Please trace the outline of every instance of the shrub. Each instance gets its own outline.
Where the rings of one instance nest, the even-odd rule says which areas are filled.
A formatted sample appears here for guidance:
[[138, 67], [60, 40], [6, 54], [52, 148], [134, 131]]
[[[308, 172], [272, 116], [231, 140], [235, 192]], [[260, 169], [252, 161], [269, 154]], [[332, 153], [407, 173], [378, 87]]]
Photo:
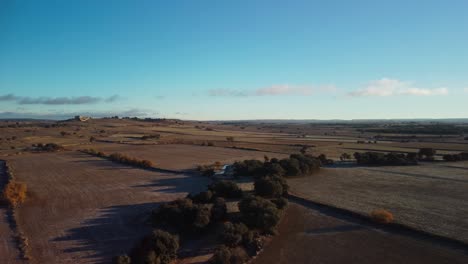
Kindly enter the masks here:
[[394, 219], [393, 214], [386, 210], [382, 209], [380, 209], [372, 211], [370, 215], [372, 220], [379, 223], [386, 224], [391, 223], [393, 220]]
[[231, 181], [220, 181], [213, 184], [209, 187], [216, 197], [231, 198], [240, 198], [242, 195], [242, 191], [235, 182]]
[[289, 188], [285, 180], [282, 178], [278, 176], [273, 176], [275, 177], [270, 177], [260, 178], [255, 181], [254, 186], [255, 193], [258, 195], [266, 197], [278, 197], [283, 195], [287, 195], [287, 192]]
[[252, 228], [257, 228], [264, 232], [269, 233], [274, 233], [276, 226], [280, 219], [280, 213], [275, 204], [265, 199], [260, 197], [249, 196], [242, 199], [239, 203], [239, 208], [243, 222], [248, 226]]
[[141, 137], [141, 140], [145, 140], [156, 139], [160, 139], [160, 134], [154, 134], [150, 135], [145, 135]]
[[197, 171], [203, 176], [211, 177], [215, 174], [215, 170], [213, 165], [200, 165], [197, 167]]
[[167, 232], [160, 230], [154, 230], [151, 234], [143, 238], [140, 242], [132, 251], [131, 258], [133, 263], [153, 263], [168, 264], [176, 258], [179, 247], [179, 241], [178, 237], [171, 234]]
[[248, 258], [248, 256], [244, 249], [239, 247], [231, 249], [224, 246], [222, 246], [216, 250], [213, 256], [210, 260], [209, 263], [214, 264], [243, 264]]
[[211, 221], [214, 222], [221, 221], [225, 219], [227, 215], [227, 208], [225, 200], [222, 198], [216, 198], [211, 209]]
[[6, 200], [8, 204], [12, 207], [16, 207], [24, 202], [26, 198], [27, 189], [27, 185], [25, 183], [13, 181], [10, 181], [5, 187], [3, 191], [3, 199]]
[[115, 264], [131, 264], [131, 260], [129, 256], [125, 255], [119, 255], [121, 256], [117, 256], [113, 258], [112, 263]]
[[64, 149], [62, 146], [55, 143], [50, 143], [44, 144], [40, 143], [35, 146], [35, 150], [37, 151], [52, 152], [59, 151]]
[[108, 158], [113, 161], [119, 163], [127, 165], [134, 166], [142, 168], [150, 168], [154, 165], [153, 164], [151, 161], [147, 160], [140, 160], [133, 158], [131, 158], [125, 155], [118, 153], [112, 153]]

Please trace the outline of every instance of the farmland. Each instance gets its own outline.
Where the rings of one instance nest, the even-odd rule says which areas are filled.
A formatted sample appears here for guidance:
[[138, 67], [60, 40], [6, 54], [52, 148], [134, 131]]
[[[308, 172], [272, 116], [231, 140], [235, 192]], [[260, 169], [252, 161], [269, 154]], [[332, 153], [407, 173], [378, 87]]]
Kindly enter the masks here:
[[[382, 123], [361, 124], [230, 122], [200, 122], [196, 121], [115, 119], [92, 119], [86, 122], [70, 121], [47, 121], [1, 122], [0, 158], [13, 168], [15, 179], [26, 184], [28, 188], [26, 201], [15, 209], [15, 223], [28, 241], [29, 261], [22, 260], [11, 227], [8, 206], [1, 207], [0, 232], [2, 240], [0, 263], [109, 263], [113, 256], [128, 252], [152, 227], [147, 224], [149, 212], [162, 204], [205, 190], [212, 179], [198, 174], [196, 169], [198, 165], [231, 164], [236, 161], [254, 159], [259, 160], [282, 159], [301, 152], [316, 156], [323, 154], [336, 162], [312, 175], [288, 178], [290, 194], [335, 208], [341, 208], [366, 216], [375, 209], [386, 209], [393, 214], [395, 222], [413, 230], [436, 235], [431, 241], [424, 241], [411, 235], [395, 234], [391, 231], [380, 232], [364, 223], [356, 223], [338, 214], [327, 215], [291, 200], [279, 227], [278, 236], [272, 236], [261, 254], [255, 258], [254, 263], [271, 263], [277, 261], [283, 263], [339, 263], [349, 258], [361, 263], [394, 262], [463, 263], [463, 254], [438, 242], [438, 237], [468, 244], [467, 200], [468, 162], [442, 162], [442, 155], [468, 152], [468, 145], [464, 134], [406, 134], [393, 130], [386, 134]], [[417, 153], [420, 148], [432, 148], [436, 150], [434, 161], [412, 166], [357, 166], [353, 160], [340, 161], [341, 154], [368, 151], [383, 153]], [[130, 159], [151, 161], [151, 168], [139, 168], [114, 162], [108, 158], [84, 153], [84, 149], [107, 154], [118, 153]], [[203, 251], [200, 256], [185, 256], [180, 263], [194, 263], [208, 260], [213, 251]], [[239, 186], [248, 192], [253, 192], [252, 178], [238, 179]], [[51, 151], [42, 144], [55, 143], [61, 147]], [[227, 204], [234, 213], [240, 211], [232, 201]], [[454, 124], [455, 132], [465, 128], [465, 124]], [[197, 249], [197, 240], [185, 244]], [[2, 171], [2, 182], [8, 180]]]

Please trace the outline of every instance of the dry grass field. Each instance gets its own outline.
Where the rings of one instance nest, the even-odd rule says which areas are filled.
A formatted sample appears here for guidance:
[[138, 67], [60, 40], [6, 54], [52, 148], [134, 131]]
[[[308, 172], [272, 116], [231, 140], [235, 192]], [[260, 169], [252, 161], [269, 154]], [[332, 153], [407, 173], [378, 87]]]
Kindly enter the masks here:
[[207, 183], [207, 179], [178, 174], [163, 174], [124, 166], [76, 152], [65, 152], [57, 154], [36, 154], [16, 156], [9, 160], [16, 172], [17, 178], [27, 183], [30, 189], [28, 201], [18, 210], [19, 225], [29, 239], [32, 258], [32, 263], [108, 263], [111, 257], [121, 252], [126, 252], [135, 241], [148, 231], [148, 227], [143, 224], [148, 211], [161, 203], [183, 197], [189, 192], [196, 192], [204, 189]]
[[299, 263], [360, 263], [364, 264], [385, 263], [391, 264], [398, 263], [422, 263], [445, 264], [466, 263], [466, 252], [441, 247], [428, 241], [424, 241], [400, 235], [385, 232], [332, 216], [314, 209], [295, 204], [291, 204], [287, 210], [279, 228], [279, 235], [273, 238], [263, 251], [252, 263], [259, 264], [265, 264], [276, 263], [280, 264]]
[[[368, 132], [359, 129], [383, 125], [282, 123], [244, 122], [205, 122], [170, 120], [148, 121], [124, 119], [96, 119], [85, 122], [70, 121], [62, 122], [0, 122], [0, 157], [13, 166], [17, 180], [27, 183], [28, 190], [26, 202], [17, 211], [17, 224], [28, 238], [33, 263], [108, 263], [111, 257], [125, 252], [151, 228], [145, 224], [147, 212], [161, 203], [183, 197], [189, 192], [204, 190], [210, 179], [195, 175], [191, 170], [197, 166], [218, 163], [226, 164], [245, 159], [283, 158], [300, 151], [303, 146], [307, 146], [307, 153], [315, 155], [324, 154], [337, 161], [341, 154], [367, 151], [388, 152], [416, 152], [423, 147], [436, 148], [438, 161], [442, 154], [468, 152], [468, 144], [463, 135], [391, 134]], [[369, 167], [340, 164], [324, 169], [317, 175], [289, 180], [292, 192], [307, 199], [366, 214], [375, 209], [385, 209], [392, 212], [396, 222], [428, 232], [468, 243], [467, 200], [468, 162], [447, 163], [436, 162], [404, 167]], [[325, 215], [292, 202], [280, 227], [280, 233], [254, 262], [263, 263], [341, 263], [345, 261], [356, 263], [463, 263], [460, 253], [413, 238], [374, 230], [364, 226], [355, 226], [336, 216]], [[0, 208], [0, 263], [19, 263], [17, 245], [10, 239], [11, 231], [6, 220], [7, 208]], [[116, 151], [132, 158], [150, 160], [158, 170], [144, 170], [122, 165], [77, 151], [90, 148], [110, 154]], [[37, 153], [32, 146], [39, 143], [58, 143], [66, 150], [54, 153]], [[180, 263], [203, 263], [210, 255], [205, 253], [199, 258], [183, 258]], [[252, 183], [247, 181], [240, 186], [252, 190]], [[160, 135], [157, 139], [142, 140], [147, 135]]]
[[372, 210], [382, 208], [392, 212], [397, 222], [432, 233], [468, 242], [468, 208], [466, 204], [468, 197], [468, 162], [448, 163], [438, 162], [436, 163], [428, 163], [417, 166], [358, 167], [351, 168], [346, 166], [324, 169], [320, 174], [313, 177], [299, 178], [289, 180], [292, 192], [311, 200], [355, 211], [364, 214], [369, 214]]
[[194, 169], [198, 165], [208, 165], [218, 161], [224, 164], [229, 164], [239, 160], [250, 159], [263, 159], [265, 155], [272, 157], [276, 157], [280, 158], [287, 155], [274, 153], [236, 149], [217, 147], [189, 145], [174, 144], [164, 145], [140, 145], [118, 144], [100, 144], [96, 146], [97, 150], [107, 153], [111, 153], [116, 152], [140, 159], [144, 159], [152, 161], [158, 168], [170, 170], [183, 170]]

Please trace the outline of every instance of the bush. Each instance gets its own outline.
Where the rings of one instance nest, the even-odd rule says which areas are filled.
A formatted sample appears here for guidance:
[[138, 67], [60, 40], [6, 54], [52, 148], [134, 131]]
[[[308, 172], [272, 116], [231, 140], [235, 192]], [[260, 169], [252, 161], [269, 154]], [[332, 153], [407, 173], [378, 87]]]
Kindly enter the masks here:
[[113, 161], [119, 163], [127, 165], [134, 166], [142, 168], [151, 168], [153, 165], [151, 161], [147, 160], [140, 160], [133, 158], [131, 158], [125, 155], [118, 153], [112, 153], [108, 158]]
[[274, 176], [276, 177], [268, 177], [257, 179], [254, 184], [254, 189], [256, 194], [261, 196], [268, 197], [277, 197], [282, 196], [287, 194], [289, 187], [284, 179], [278, 176]]
[[224, 244], [230, 247], [234, 247], [238, 245], [242, 242], [243, 237], [249, 230], [246, 225], [242, 223], [238, 223], [234, 224], [231, 222], [227, 222], [223, 224], [223, 229], [222, 229], [220, 237]]
[[160, 134], [154, 134], [150, 135], [145, 135], [141, 137], [141, 140], [145, 140], [156, 139], [160, 139]]
[[249, 196], [239, 201], [239, 208], [243, 222], [248, 226], [252, 228], [257, 228], [264, 232], [269, 233], [274, 233], [276, 226], [280, 219], [280, 212], [277, 208], [275, 204], [265, 199], [260, 197]]
[[3, 191], [3, 199], [12, 207], [16, 207], [24, 202], [26, 198], [27, 188], [26, 184], [21, 182], [11, 181], [5, 186], [5, 187]]
[[121, 256], [117, 256], [113, 258], [112, 263], [115, 264], [131, 264], [131, 260], [129, 256], [125, 255], [119, 255]]
[[227, 208], [225, 200], [222, 198], [216, 198], [211, 209], [211, 221], [214, 222], [222, 221], [222, 220], [226, 219], [227, 213]]
[[35, 149], [36, 151], [53, 152], [59, 151], [64, 149], [61, 145], [54, 143], [50, 143], [44, 144], [40, 143], [36, 145]]
[[177, 252], [179, 248], [179, 241], [178, 237], [171, 234], [167, 232], [160, 230], [154, 230], [151, 234], [143, 238], [141, 242], [132, 250], [131, 258], [133, 263], [153, 263], [168, 264], [177, 257]]
[[376, 222], [384, 224], [387, 224], [392, 222], [394, 218], [393, 219], [393, 214], [386, 210], [382, 209], [380, 209], [372, 211], [370, 215], [372, 220], [373, 220]]
[[242, 191], [235, 182], [231, 181], [220, 181], [213, 184], [209, 187], [216, 197], [231, 198], [240, 198], [242, 195]]
[[213, 256], [210, 260], [209, 263], [214, 264], [243, 264], [248, 258], [248, 256], [244, 249], [239, 247], [231, 249], [224, 246], [223, 246], [216, 250]]

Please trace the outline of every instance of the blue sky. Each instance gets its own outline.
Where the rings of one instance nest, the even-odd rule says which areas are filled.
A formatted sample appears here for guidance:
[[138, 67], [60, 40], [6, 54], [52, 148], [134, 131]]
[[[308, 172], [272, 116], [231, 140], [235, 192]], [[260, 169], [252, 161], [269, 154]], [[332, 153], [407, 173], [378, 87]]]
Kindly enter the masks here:
[[108, 115], [112, 114], [193, 119], [329, 119], [390, 118], [429, 118], [468, 117], [468, 12], [468, 1], [357, 1], [176, 1], [24, 1], [2, 0], [0, 4], [0, 117], [47, 117], [60, 118], [75, 114]]

